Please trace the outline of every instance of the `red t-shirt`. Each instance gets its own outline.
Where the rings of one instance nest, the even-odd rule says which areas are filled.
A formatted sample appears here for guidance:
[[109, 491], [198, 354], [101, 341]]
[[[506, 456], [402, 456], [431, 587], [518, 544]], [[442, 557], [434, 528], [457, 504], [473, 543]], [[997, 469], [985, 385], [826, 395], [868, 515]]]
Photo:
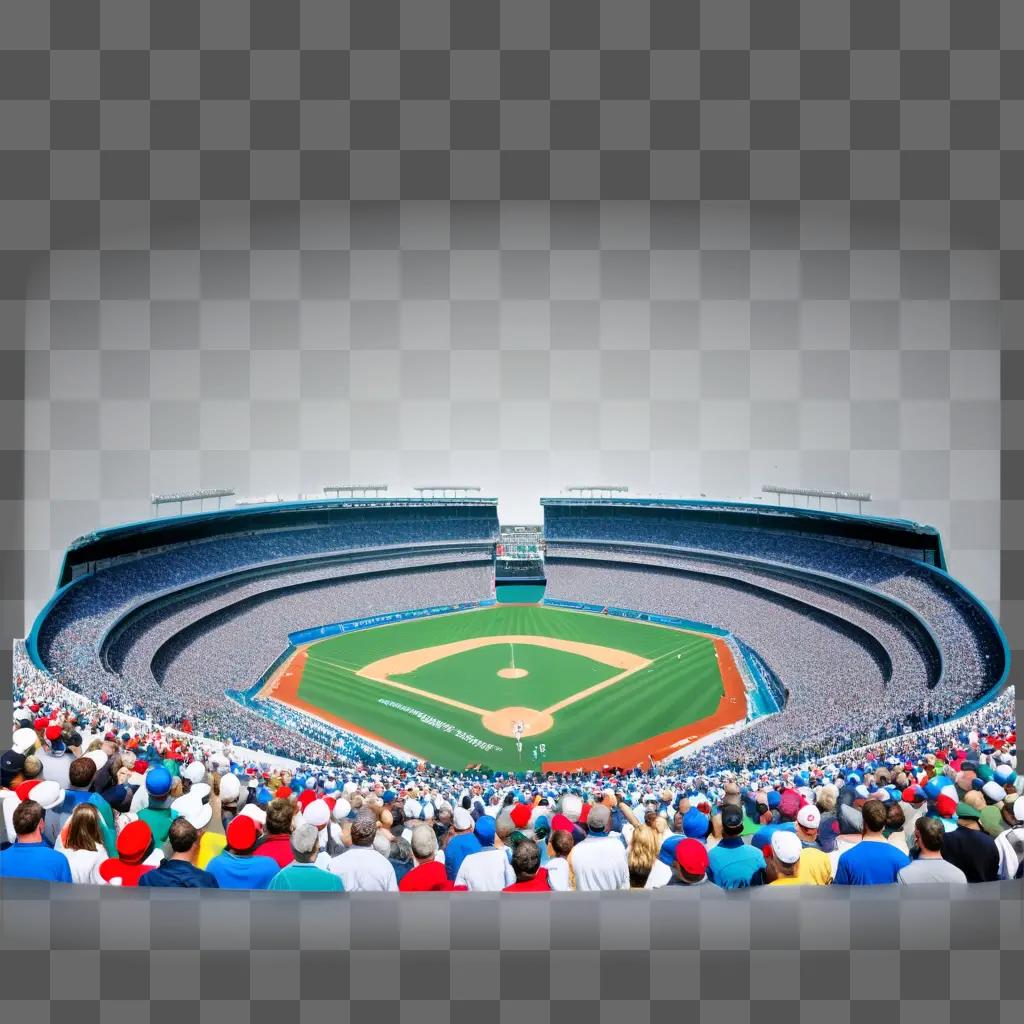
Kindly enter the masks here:
[[291, 834], [272, 834], [266, 836], [254, 850], [254, 855], [268, 857], [276, 861], [281, 869], [294, 862], [294, 855], [291, 845]]
[[116, 884], [115, 879], [120, 880], [120, 885], [124, 887], [137, 887], [140, 877], [153, 869], [153, 865], [143, 863], [133, 865], [116, 858], [109, 858], [100, 864], [99, 871], [100, 876], [108, 883]]
[[465, 890], [465, 886], [456, 887], [447, 877], [444, 865], [437, 861], [430, 861], [414, 868], [405, 874], [398, 884], [399, 890], [404, 892]]
[[517, 882], [504, 888], [503, 892], [551, 891], [548, 880], [546, 868], [540, 867], [534, 879], [524, 882]]

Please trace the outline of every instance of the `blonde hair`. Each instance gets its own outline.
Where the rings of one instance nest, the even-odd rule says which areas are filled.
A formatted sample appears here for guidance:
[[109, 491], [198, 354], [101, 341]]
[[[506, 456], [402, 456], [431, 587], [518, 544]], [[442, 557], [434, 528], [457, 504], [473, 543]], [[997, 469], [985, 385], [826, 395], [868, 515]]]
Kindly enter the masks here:
[[640, 825], [634, 829], [627, 853], [627, 863], [631, 873], [648, 873], [657, 858], [659, 847], [656, 831], [647, 825]]

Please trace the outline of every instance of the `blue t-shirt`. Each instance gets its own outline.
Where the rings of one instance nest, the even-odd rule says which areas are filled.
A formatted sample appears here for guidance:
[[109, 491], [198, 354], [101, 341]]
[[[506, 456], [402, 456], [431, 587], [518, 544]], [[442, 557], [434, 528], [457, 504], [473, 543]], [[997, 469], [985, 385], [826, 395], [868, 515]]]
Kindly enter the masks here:
[[72, 883], [72, 877], [67, 857], [42, 842], [34, 843], [17, 842], [0, 853], [0, 877], [11, 878], [25, 878]]
[[780, 822], [762, 826], [753, 836], [751, 840], [751, 846], [762, 851], [766, 846], [770, 846], [772, 835], [777, 831], [785, 831], [796, 832], [796, 827], [795, 822]]
[[466, 856], [480, 851], [482, 847], [475, 834], [471, 833], [457, 834], [452, 838], [444, 849], [445, 857], [445, 870], [448, 880], [454, 882], [458, 874], [459, 867]]
[[890, 843], [875, 841], [862, 841], [840, 856], [834, 880], [835, 885], [862, 885], [891, 884], [896, 883], [898, 872], [911, 863], [909, 857]]
[[142, 875], [139, 880], [139, 887], [177, 887], [200, 888], [220, 888], [217, 879], [208, 871], [199, 869], [187, 862], [175, 860], [164, 860], [160, 865]]
[[763, 874], [766, 864], [763, 853], [758, 849], [743, 842], [740, 837], [724, 838], [720, 843], [709, 851], [709, 879], [721, 888], [728, 890], [763, 884]]
[[259, 856], [239, 856], [226, 850], [209, 860], [206, 870], [216, 878], [220, 889], [264, 890], [269, 887], [270, 882], [280, 869], [274, 858]]

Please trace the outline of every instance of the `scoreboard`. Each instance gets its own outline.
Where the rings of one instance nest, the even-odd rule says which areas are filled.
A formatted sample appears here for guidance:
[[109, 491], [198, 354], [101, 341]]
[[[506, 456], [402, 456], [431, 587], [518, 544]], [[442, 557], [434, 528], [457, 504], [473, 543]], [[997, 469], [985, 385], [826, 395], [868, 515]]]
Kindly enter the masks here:
[[499, 539], [495, 549], [496, 559], [496, 579], [501, 580], [542, 580], [544, 576], [544, 544], [542, 527], [538, 525], [502, 525], [499, 531]]

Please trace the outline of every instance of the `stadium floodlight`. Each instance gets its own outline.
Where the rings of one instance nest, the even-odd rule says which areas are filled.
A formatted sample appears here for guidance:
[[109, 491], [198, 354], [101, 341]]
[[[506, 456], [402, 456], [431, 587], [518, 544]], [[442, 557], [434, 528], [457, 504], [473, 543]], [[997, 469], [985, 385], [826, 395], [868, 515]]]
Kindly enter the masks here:
[[565, 492], [581, 497], [611, 497], [615, 494], [623, 494], [628, 492], [628, 486], [622, 485], [575, 485], [565, 487]]
[[821, 490], [766, 484], [761, 486], [763, 492], [777, 494], [779, 505], [783, 495], [792, 495], [795, 501], [797, 496], [806, 497], [808, 508], [812, 498], [817, 498], [819, 509], [823, 499], [835, 500], [835, 510], [839, 510], [839, 501], [845, 501], [858, 502], [858, 514], [863, 511], [863, 503], [872, 501], [872, 495], [866, 492], [839, 490]]
[[183, 512], [184, 502], [199, 501], [201, 510], [206, 499], [217, 499], [217, 508], [221, 508], [221, 499], [234, 495], [235, 491], [231, 489], [212, 488], [151, 495], [151, 503], [155, 508], [158, 516], [162, 506], [166, 504], [179, 504], [179, 515]]
[[370, 483], [368, 484], [350, 484], [325, 486], [323, 490], [325, 494], [332, 494], [337, 497], [343, 496], [352, 497], [366, 497], [370, 496], [378, 497], [388, 490], [388, 485], [384, 483]]
[[477, 486], [449, 485], [425, 485], [412, 488], [420, 498], [454, 497], [454, 498], [467, 496], [471, 493], [479, 493], [482, 489]]

